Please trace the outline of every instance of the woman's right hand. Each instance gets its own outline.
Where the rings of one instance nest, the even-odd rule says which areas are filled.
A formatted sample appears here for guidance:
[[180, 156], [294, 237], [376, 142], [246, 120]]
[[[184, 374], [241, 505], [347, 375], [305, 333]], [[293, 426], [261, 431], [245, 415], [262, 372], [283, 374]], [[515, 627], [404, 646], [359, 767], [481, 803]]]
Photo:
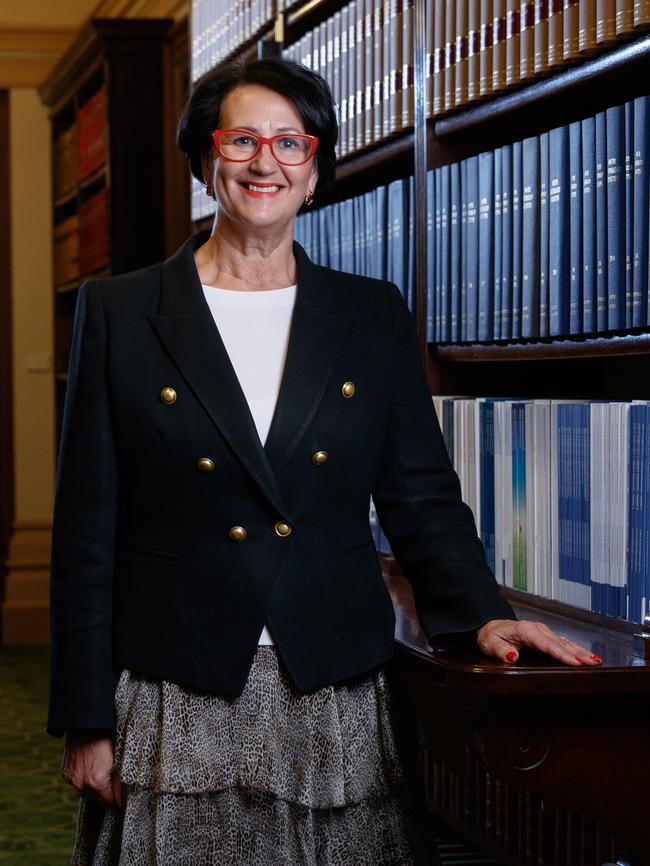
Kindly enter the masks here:
[[122, 784], [117, 774], [113, 772], [114, 751], [112, 738], [106, 733], [94, 730], [92, 731], [71, 731], [67, 733], [61, 768], [61, 775], [80, 795], [107, 806], [114, 806], [122, 810], [123, 802]]

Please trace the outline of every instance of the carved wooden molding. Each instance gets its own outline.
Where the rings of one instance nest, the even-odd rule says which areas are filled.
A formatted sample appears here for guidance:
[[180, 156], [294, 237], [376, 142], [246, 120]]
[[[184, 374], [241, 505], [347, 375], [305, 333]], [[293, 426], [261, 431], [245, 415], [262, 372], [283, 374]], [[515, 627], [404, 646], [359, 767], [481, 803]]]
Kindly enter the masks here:
[[0, 28], [0, 88], [27, 87], [37, 87], [46, 77], [74, 38], [75, 30], [68, 28], [59, 28], [47, 27], [37, 28], [1, 23]]

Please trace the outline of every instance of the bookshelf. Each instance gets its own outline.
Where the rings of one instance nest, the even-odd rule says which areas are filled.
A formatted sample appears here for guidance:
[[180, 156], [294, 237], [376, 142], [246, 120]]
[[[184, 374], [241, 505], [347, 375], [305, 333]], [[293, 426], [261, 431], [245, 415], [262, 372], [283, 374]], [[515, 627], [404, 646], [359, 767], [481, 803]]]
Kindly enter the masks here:
[[56, 430], [59, 441], [77, 291], [84, 279], [129, 271], [165, 258], [165, 215], [171, 210], [166, 200], [164, 101], [165, 41], [173, 23], [170, 19], [90, 19], [40, 89], [41, 99], [49, 110], [52, 129], [53, 184], [52, 199], [55, 349]]
[[[627, 328], [567, 336], [447, 343], [428, 340], [427, 229], [427, 172], [588, 117], [647, 93], [650, 69], [649, 3], [569, 2], [554, 4], [488, 0], [478, 3], [414, 0], [410, 32], [401, 44], [412, 47], [412, 56], [399, 55], [398, 68], [382, 55], [381, 75], [404, 72], [413, 87], [413, 110], [404, 123], [384, 134], [343, 149], [334, 186], [318, 199], [310, 214], [401, 179], [413, 176], [413, 305], [426, 377], [432, 395], [456, 395], [613, 400], [650, 399], [647, 371], [650, 349], [649, 328]], [[422, 756], [431, 811], [458, 828], [500, 860], [514, 865], [544, 862], [573, 866], [618, 859], [620, 852], [610, 832], [622, 829], [581, 813], [583, 803], [562, 804], [558, 813], [544, 807], [523, 781], [501, 786], [476, 753], [478, 738], [463, 721], [459, 757], [452, 775], [446, 758], [432, 749]], [[579, 670], [572, 688], [597, 713], [602, 694], [615, 698], [624, 714], [633, 713], [640, 680], [631, 673], [645, 670], [643, 626], [511, 589], [504, 589], [519, 610], [552, 625], [573, 623], [584, 639], [595, 630], [606, 645], [608, 635], [620, 636], [623, 649], [611, 650], [611, 670], [599, 672], [588, 681]], [[376, 4], [310, 0], [277, 9], [273, 31], [277, 54], [287, 50], [298, 60], [311, 57], [303, 41], [311, 34], [319, 48], [328, 37], [328, 21], [353, 7], [375, 15]], [[555, 669], [546, 669], [542, 692], [535, 692], [543, 677], [529, 676], [531, 705], [542, 694], [562, 695]], [[506, 839], [495, 826], [495, 808], [511, 811]], [[422, 646], [418, 658], [436, 685], [441, 682]], [[396, 563], [389, 555], [381, 558], [388, 580], [395, 577]], [[336, 76], [331, 76], [335, 98], [350, 101]], [[420, 682], [423, 705], [432, 706], [432, 688]], [[390, 0], [382, 5], [384, 26], [393, 11]], [[477, 674], [475, 659], [464, 660], [468, 676]], [[319, 71], [331, 72], [326, 47], [324, 64], [318, 59]], [[410, 648], [401, 654], [406, 669], [414, 657]], [[372, 62], [355, 70], [367, 81]], [[399, 16], [410, 6], [405, 2], [394, 7]], [[576, 699], [575, 718], [581, 718], [581, 699]], [[267, 34], [264, 51], [274, 50]], [[543, 849], [532, 842], [543, 835]], [[479, 19], [489, 9], [487, 22]]]

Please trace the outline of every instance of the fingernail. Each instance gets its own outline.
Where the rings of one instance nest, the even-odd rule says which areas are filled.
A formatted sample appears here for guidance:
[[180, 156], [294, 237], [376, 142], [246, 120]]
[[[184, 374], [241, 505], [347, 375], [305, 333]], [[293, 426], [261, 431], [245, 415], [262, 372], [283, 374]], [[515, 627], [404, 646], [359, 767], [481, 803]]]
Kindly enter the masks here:
[[581, 665], [585, 665], [586, 663], [583, 659], [579, 657], [575, 657], [575, 660]]
[[506, 654], [506, 659], [511, 662], [516, 660], [517, 656], [517, 652], [515, 651], [511, 651]]
[[602, 662], [602, 657], [598, 655], [591, 655], [590, 657], [592, 661], [598, 662], [598, 663]]

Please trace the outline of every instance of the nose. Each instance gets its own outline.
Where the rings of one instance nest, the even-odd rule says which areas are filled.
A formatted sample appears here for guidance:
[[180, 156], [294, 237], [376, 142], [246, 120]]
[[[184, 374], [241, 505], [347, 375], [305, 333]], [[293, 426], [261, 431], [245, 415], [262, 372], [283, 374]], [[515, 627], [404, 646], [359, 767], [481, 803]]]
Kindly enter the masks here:
[[262, 142], [258, 151], [251, 161], [251, 168], [259, 172], [268, 174], [276, 170], [278, 164], [272, 152], [270, 143]]

